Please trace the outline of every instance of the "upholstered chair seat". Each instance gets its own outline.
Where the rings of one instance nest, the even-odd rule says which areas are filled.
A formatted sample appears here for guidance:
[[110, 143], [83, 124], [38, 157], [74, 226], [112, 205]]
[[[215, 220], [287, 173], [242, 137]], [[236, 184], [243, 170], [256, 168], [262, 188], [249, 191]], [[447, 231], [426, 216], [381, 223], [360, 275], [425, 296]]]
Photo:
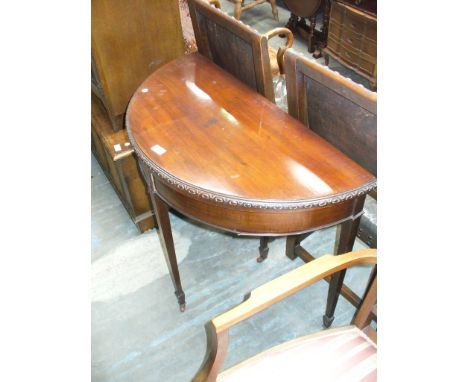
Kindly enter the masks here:
[[280, 381], [361, 381], [365, 382], [376, 381], [377, 373], [377, 349], [375, 344], [358, 328], [354, 326], [347, 326], [323, 331], [287, 342], [261, 353], [219, 374], [217, 380], [221, 382]]

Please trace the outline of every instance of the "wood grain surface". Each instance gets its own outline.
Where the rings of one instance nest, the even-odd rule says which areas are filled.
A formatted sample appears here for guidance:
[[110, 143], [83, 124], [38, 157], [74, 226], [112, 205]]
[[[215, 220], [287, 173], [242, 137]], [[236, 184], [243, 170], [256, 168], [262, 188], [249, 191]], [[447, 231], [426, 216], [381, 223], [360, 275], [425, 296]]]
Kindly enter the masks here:
[[163, 64], [183, 54], [184, 46], [178, 3], [174, 0], [91, 0], [92, 54], [94, 62], [95, 75], [98, 79], [104, 95], [106, 106], [111, 116], [116, 116], [125, 112], [128, 102], [136, 88], [150, 73]]
[[251, 91], [248, 87], [201, 55], [195, 53], [177, 59], [155, 71], [137, 90], [129, 106], [127, 117], [127, 126], [134, 145], [160, 175], [170, 180], [169, 184], [182, 186], [188, 192], [194, 189], [234, 200], [239, 199], [269, 203], [280, 202], [300, 202], [324, 199], [325, 204], [332, 196], [372, 186], [375, 181], [375, 177], [346, 156], [333, 146], [263, 97]]

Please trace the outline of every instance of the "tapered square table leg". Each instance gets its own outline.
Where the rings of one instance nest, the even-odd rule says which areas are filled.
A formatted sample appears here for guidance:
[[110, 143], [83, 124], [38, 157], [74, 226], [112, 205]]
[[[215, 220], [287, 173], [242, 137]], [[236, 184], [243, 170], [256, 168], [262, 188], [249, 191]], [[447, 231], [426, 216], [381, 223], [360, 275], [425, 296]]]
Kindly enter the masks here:
[[[355, 218], [341, 223], [337, 228], [334, 254], [337, 255], [352, 251], [359, 225], [361, 214], [360, 214]], [[346, 270], [343, 270], [332, 275], [329, 288], [325, 315], [323, 317], [323, 325], [328, 328], [332, 323], [334, 319], [334, 313], [341, 290], [346, 272]], [[364, 203], [365, 195], [356, 200], [356, 211], [361, 213]]]
[[179, 305], [182, 312], [185, 310], [185, 295], [181, 285], [181, 283], [177, 261], [171, 227], [167, 204], [155, 193], [151, 193], [151, 198], [156, 215], [157, 221], [159, 228], [158, 232], [162, 248], [173, 284], [175, 288], [175, 294], [178, 300]]

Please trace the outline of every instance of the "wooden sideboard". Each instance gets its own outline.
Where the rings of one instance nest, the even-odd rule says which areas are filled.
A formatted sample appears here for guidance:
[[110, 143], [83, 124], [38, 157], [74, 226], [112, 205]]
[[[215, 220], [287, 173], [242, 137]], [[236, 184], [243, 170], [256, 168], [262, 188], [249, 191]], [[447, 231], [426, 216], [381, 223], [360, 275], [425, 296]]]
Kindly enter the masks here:
[[322, 51], [325, 57], [325, 62], [328, 66], [329, 55], [343, 65], [353, 70], [368, 80], [370, 84], [371, 89], [376, 89], [377, 83], [377, 0], [371, 0], [353, 1], [345, 0], [333, 0], [331, 4], [326, 47]]
[[150, 199], [143, 181], [140, 174], [134, 152], [129, 140], [126, 129], [113, 132], [109, 118], [101, 100], [96, 95], [92, 94], [92, 101], [91, 108], [92, 114], [91, 123], [92, 127], [91, 132], [91, 137], [92, 151], [127, 211], [132, 220], [142, 233], [154, 227], [156, 222], [153, 215]]

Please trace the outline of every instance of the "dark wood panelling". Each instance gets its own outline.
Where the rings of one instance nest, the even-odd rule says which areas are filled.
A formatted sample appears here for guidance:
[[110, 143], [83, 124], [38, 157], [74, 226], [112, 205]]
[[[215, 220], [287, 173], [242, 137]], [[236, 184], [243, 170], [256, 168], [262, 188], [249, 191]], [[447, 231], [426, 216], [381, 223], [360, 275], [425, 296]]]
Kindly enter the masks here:
[[177, 0], [92, 0], [92, 39], [93, 77], [97, 85], [93, 89], [100, 89], [99, 96], [104, 102], [111, 120], [113, 129], [117, 130], [123, 128], [123, 120], [122, 116], [132, 95], [141, 82], [152, 72], [162, 65], [184, 53], [184, 48], [178, 4]]

